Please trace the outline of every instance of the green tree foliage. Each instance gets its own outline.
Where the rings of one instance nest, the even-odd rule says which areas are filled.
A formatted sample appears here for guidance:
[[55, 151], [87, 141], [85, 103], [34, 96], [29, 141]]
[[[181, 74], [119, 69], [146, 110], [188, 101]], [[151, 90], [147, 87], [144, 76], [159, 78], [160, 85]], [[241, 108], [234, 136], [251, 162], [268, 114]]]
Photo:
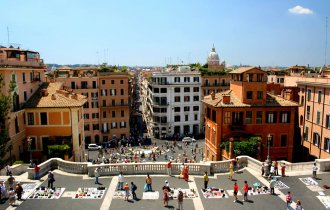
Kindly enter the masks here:
[[[258, 153], [258, 146], [260, 139], [259, 137], [254, 137], [254, 136], [242, 141], [234, 141], [233, 144], [233, 151], [236, 157], [237, 156], [242, 155], [246, 155], [251, 157], [255, 157]], [[225, 141], [220, 144], [220, 147], [225, 149], [228, 153], [229, 151], [229, 141]]]
[[62, 144], [64, 145], [49, 145], [48, 148], [48, 152], [49, 158], [56, 157], [58, 157], [64, 159], [64, 155], [67, 154], [69, 154], [70, 148], [70, 146], [66, 144]]

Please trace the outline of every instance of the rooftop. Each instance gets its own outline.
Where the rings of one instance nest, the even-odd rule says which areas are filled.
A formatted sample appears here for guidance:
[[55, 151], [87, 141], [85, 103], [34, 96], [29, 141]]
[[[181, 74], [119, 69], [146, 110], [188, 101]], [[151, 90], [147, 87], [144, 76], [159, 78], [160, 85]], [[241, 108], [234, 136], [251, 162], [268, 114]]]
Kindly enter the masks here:
[[25, 108], [51, 108], [74, 107], [78, 107], [83, 106], [83, 104], [87, 101], [85, 96], [78, 94], [74, 93], [71, 91], [62, 90], [62, 83], [58, 82], [54, 83], [43, 83], [30, 99], [26, 102]]

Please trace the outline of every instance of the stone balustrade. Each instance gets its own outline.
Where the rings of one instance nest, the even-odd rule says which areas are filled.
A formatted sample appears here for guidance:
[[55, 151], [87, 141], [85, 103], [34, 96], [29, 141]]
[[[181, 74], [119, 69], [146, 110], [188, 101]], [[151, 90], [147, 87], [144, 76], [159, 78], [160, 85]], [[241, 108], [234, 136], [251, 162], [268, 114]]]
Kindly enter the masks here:
[[[125, 175], [152, 174], [167, 174], [167, 170], [166, 168], [167, 162], [158, 162], [136, 163], [99, 164], [92, 164], [88, 162], [72, 162], [63, 160], [59, 158], [53, 158], [44, 162], [39, 165], [40, 169], [39, 175], [42, 176], [46, 174], [49, 170], [58, 169], [68, 173], [79, 174], [88, 174], [88, 176], [93, 177], [95, 170], [98, 166], [99, 170], [100, 176], [109, 176], [118, 175], [122, 171]], [[228, 172], [230, 164], [232, 160], [226, 160], [224, 161], [215, 161], [196, 163], [186, 163], [189, 167], [189, 174], [194, 175], [203, 175], [206, 171], [209, 174]], [[313, 166], [314, 162], [291, 163], [286, 161], [279, 161], [279, 165], [285, 163], [286, 167], [286, 171], [311, 171]], [[262, 162], [248, 156], [239, 156], [239, 163], [241, 167], [248, 167], [254, 170], [261, 170]], [[326, 171], [330, 171], [330, 159], [317, 159], [316, 161], [319, 171], [323, 172]], [[181, 171], [181, 163], [172, 163], [172, 175], [179, 175]], [[35, 173], [33, 168], [28, 168], [28, 178], [33, 179], [35, 174]]]

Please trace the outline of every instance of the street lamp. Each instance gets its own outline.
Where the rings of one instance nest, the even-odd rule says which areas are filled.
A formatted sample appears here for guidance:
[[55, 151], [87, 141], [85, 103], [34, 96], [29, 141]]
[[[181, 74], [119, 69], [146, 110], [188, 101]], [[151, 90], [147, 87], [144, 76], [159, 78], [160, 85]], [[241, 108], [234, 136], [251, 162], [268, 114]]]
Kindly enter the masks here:
[[271, 134], [268, 134], [267, 136], [268, 150], [267, 160], [269, 164], [271, 162], [270, 153], [270, 143], [272, 139], [272, 138]]
[[30, 164], [32, 161], [32, 153], [31, 149], [32, 139], [30, 136], [27, 140], [28, 144], [28, 148], [30, 155]]

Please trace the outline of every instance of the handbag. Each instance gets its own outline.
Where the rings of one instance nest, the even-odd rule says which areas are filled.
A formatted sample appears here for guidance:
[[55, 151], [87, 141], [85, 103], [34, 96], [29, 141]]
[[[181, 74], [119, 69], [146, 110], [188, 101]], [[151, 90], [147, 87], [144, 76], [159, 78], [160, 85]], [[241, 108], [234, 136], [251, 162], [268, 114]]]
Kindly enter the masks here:
[[144, 190], [147, 191], [148, 189], [147, 184], [144, 185]]

